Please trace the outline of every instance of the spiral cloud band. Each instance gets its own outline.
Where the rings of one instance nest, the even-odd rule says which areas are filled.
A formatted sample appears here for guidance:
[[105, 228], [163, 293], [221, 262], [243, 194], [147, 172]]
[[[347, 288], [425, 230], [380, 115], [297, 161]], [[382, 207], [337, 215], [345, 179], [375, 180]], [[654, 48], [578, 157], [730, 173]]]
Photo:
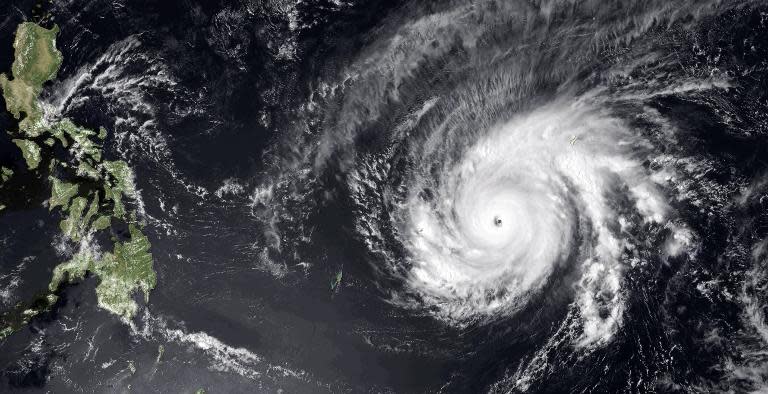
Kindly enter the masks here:
[[[650, 182], [636, 156], [644, 143], [632, 135], [622, 122], [581, 102], [572, 104], [556, 103], [529, 112], [491, 129], [475, 143], [468, 141], [461, 158], [442, 167], [440, 173], [425, 177], [416, 176], [398, 215], [402, 220], [399, 231], [414, 263], [406, 276], [409, 286], [437, 310], [437, 315], [458, 322], [485, 316], [498, 316], [498, 312], [512, 313], [543, 285], [553, 270], [571, 256], [574, 246], [578, 250], [583, 270], [581, 312], [586, 321], [585, 336], [597, 336], [614, 325], [621, 309], [620, 288], [621, 255], [624, 245], [619, 234], [621, 217], [607, 202], [608, 195], [622, 188], [629, 190], [637, 204], [637, 210], [648, 220], [658, 220], [665, 215], [663, 198], [654, 183]], [[594, 300], [598, 293], [604, 298], [600, 306]], [[436, 185], [428, 194], [422, 190]]]
[[[308, 127], [298, 127], [288, 140], [291, 158], [280, 163], [279, 176], [253, 194], [277, 234], [287, 231], [280, 218], [310, 218], [313, 202], [349, 216], [339, 227], [354, 240], [350, 253], [360, 266], [358, 289], [382, 302], [383, 322], [410, 334], [412, 320], [456, 336], [466, 354], [499, 337], [520, 357], [511, 360], [499, 387], [523, 389], [546, 383], [556, 355], [561, 366], [594, 355], [598, 359], [637, 338], [640, 354], [653, 345], [655, 360], [633, 359], [641, 369], [650, 363], [671, 363], [678, 348], [655, 340], [670, 327], [685, 326], [690, 319], [685, 315], [692, 287], [702, 293], [705, 308], [713, 300], [706, 290], [737, 280], [707, 265], [745, 254], [743, 244], [727, 251], [718, 250], [742, 234], [725, 213], [731, 194], [750, 187], [738, 175], [739, 156], [719, 152], [717, 144], [744, 131], [723, 131], [758, 112], [741, 115], [731, 100], [739, 91], [737, 74], [710, 65], [722, 58], [704, 56], [700, 35], [686, 36], [681, 45], [679, 31], [708, 23], [712, 15], [737, 11], [719, 2], [619, 2], [611, 6], [597, 2], [452, 2], [442, 8], [414, 6], [402, 17], [384, 21], [380, 33], [353, 59], [318, 83], [307, 107], [313, 116]], [[311, 241], [323, 226], [320, 219], [294, 237]], [[718, 246], [706, 244], [707, 232], [726, 234]], [[387, 351], [403, 341], [387, 338]], [[714, 271], [729, 278], [712, 279]], [[747, 77], [752, 68], [737, 69]], [[731, 300], [732, 289], [721, 300]]]

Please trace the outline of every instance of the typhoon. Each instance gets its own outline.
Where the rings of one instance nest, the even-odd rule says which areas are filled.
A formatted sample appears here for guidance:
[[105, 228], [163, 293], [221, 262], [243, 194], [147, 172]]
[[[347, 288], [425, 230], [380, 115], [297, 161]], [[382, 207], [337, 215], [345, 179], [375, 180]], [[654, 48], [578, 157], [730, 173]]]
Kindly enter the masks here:
[[[409, 271], [405, 281], [428, 303], [435, 306], [438, 315], [459, 322], [478, 317], [492, 318], [510, 314], [539, 292], [553, 272], [569, 271], [568, 265], [577, 265], [582, 275], [578, 281], [580, 313], [585, 320], [584, 341], [606, 340], [621, 317], [620, 283], [623, 266], [638, 258], [631, 250], [632, 219], [662, 225], [666, 224], [665, 197], [641, 164], [648, 158], [648, 141], [634, 137], [627, 125], [604, 111], [590, 108], [590, 104], [573, 99], [571, 104], [550, 104], [490, 128], [471, 142], [459, 141], [459, 159], [455, 162], [438, 150], [447, 148], [440, 143], [433, 152], [416, 152], [420, 156], [437, 158], [440, 170], [430, 177], [430, 168], [435, 168], [435, 162], [420, 163], [401, 205], [393, 215], [399, 236], [409, 252]], [[621, 211], [609, 201], [618, 195], [634, 205]]]
[[500, 393], [768, 393], [768, 2], [760, 0], [526, 0], [140, 1], [73, 0], [0, 8], [0, 82], [5, 107], [0, 123], [11, 138], [0, 139], [0, 391], [79, 392]]
[[[674, 79], [673, 86], [635, 86], [627, 66], [597, 64], [602, 36], [640, 34], [622, 23], [610, 30], [560, 38], [556, 35], [600, 26], [591, 18], [584, 22], [576, 15], [544, 15], [521, 4], [509, 4], [491, 25], [529, 19], [554, 20], [566, 26], [533, 26], [514, 33], [506, 44], [519, 49], [500, 53], [498, 48], [471, 47], [466, 64], [457, 65], [463, 72], [446, 92], [425, 91], [430, 96], [389, 130], [375, 129], [387, 138], [383, 152], [356, 152], [348, 186], [358, 209], [358, 229], [374, 253], [382, 253], [382, 273], [395, 276], [403, 285], [392, 301], [433, 315], [453, 325], [511, 317], [529, 303], [552, 297], [573, 305], [570, 312], [579, 328], [578, 343], [583, 346], [609, 340], [622, 319], [625, 310], [624, 277], [630, 269], [692, 250], [694, 237], [670, 204], [676, 197], [674, 180], [678, 173], [664, 147], [676, 144], [677, 133], [645, 100], [675, 89], [684, 95], [729, 88], [726, 80], [714, 77]], [[430, 49], [420, 55], [430, 58], [454, 43], [423, 37], [442, 23], [448, 23], [449, 16], [434, 16], [430, 23], [416, 24], [392, 41], [422, 42]], [[471, 8], [450, 16], [461, 20], [481, 11]], [[632, 67], [659, 67], [658, 60], [644, 53], [646, 63]], [[661, 18], [657, 10], [650, 9], [634, 18]], [[379, 69], [370, 72], [378, 78], [384, 78]], [[479, 59], [495, 57], [488, 65]], [[380, 111], [378, 103], [364, 102]], [[580, 76], [591, 69], [591, 77]]]
[[[762, 56], [763, 16], [757, 31], [739, 36], [725, 28], [755, 23], [757, 3], [689, 2], [453, 2], [432, 6], [409, 5], [386, 21], [355, 60], [321, 81], [309, 108], [318, 119], [298, 137], [311, 148], [291, 148], [295, 155], [281, 164], [281, 183], [294, 185], [285, 197], [306, 203], [312, 189], [325, 189], [320, 207], [336, 196], [352, 209], [350, 234], [366, 249], [370, 276], [365, 279], [386, 303], [406, 314], [427, 317], [458, 333], [458, 342], [506, 341], [516, 350], [504, 355], [506, 367], [492, 361], [496, 376], [491, 392], [538, 392], [640, 390], [756, 390], [764, 384], [765, 315], [755, 298], [765, 287], [745, 280], [765, 259], [764, 236], [744, 214], [765, 220], [764, 173], [753, 167], [765, 152], [763, 92], [748, 81], [761, 66], [748, 65], [747, 57]], [[261, 187], [254, 196], [257, 204], [276, 200]], [[273, 221], [269, 231], [279, 235], [279, 221]]]

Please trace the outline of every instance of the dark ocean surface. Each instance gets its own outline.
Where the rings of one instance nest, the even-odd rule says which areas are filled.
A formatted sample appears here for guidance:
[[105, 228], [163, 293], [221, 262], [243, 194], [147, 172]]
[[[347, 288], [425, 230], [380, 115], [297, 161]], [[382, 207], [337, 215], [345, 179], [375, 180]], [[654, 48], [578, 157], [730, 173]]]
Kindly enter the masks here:
[[[10, 70], [14, 29], [25, 19], [58, 26], [64, 62], [56, 80], [46, 85], [42, 98], [59, 115], [91, 129], [106, 128], [105, 156], [130, 162], [141, 197], [136, 203], [152, 246], [157, 286], [130, 325], [97, 306], [94, 276], [60, 289], [57, 305], [0, 343], [0, 392], [321, 392], [464, 393], [487, 392], [757, 392], [768, 389], [768, 41], [768, 4], [756, 2], [439, 1], [435, 2], [133, 1], [13, 1], [0, 7], [0, 71]], [[463, 191], [467, 177], [451, 175], [495, 127], [540, 110], [545, 114], [531, 133], [587, 124], [579, 160], [624, 158], [631, 171], [595, 171], [605, 203], [594, 211], [578, 177], [561, 170], [562, 190], [527, 199], [563, 194], [568, 246], [529, 290], [513, 298], [520, 306], [495, 308], [515, 291], [501, 279], [482, 274], [451, 284], [466, 268], [456, 267], [454, 276], [424, 269], [441, 280], [419, 280], [414, 271], [433, 260], [443, 262], [462, 254], [458, 243], [423, 250], [417, 240], [424, 228], [416, 226], [420, 203], [442, 213], [425, 227], [461, 237], [477, 229], [465, 226], [462, 198], [443, 213], [439, 203]], [[0, 303], [2, 313], [45, 292], [54, 267], [73, 251], [60, 248], [59, 216], [42, 205], [51, 193], [45, 176], [26, 170], [21, 153], [5, 134], [0, 135], [0, 164], [16, 172], [0, 194]], [[515, 143], [491, 140], [501, 151], [497, 169], [521, 156], [560, 164], [560, 149], [530, 143], [523, 134]], [[583, 261], [599, 257], [604, 243], [595, 211], [611, 213], [604, 227], [621, 245], [609, 277], [591, 280]], [[476, 176], [493, 192], [536, 183], [526, 177], [538, 169], [526, 167], [513, 177], [499, 176], [491, 169]], [[547, 226], [519, 246], [535, 248], [528, 258], [563, 245], [551, 243]], [[640, 188], [664, 203], [664, 219], [656, 221], [638, 202]], [[536, 229], [550, 216], [534, 214], [524, 229]], [[17, 123], [3, 111], [0, 128], [13, 131]], [[479, 207], [488, 194], [466, 188]], [[472, 163], [479, 173], [491, 153]]]

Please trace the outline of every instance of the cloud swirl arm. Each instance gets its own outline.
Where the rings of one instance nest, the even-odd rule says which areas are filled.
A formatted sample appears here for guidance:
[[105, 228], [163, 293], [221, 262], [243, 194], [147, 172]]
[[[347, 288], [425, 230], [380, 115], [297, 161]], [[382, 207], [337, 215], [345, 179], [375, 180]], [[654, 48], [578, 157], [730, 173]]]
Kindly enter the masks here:
[[[756, 188], [736, 154], [721, 152], [715, 141], [746, 137], [735, 125], [762, 110], [734, 98], [751, 89], [743, 81], [754, 69], [714, 67], [721, 57], [701, 48], [700, 39], [722, 15], [738, 15], [751, 6], [706, 2], [620, 2], [610, 5], [594, 2], [484, 2], [469, 4], [458, 1], [433, 7], [409, 6], [401, 13], [384, 20], [379, 31], [352, 60], [324, 75], [312, 96], [318, 126], [297, 129], [297, 139], [310, 144], [291, 146], [294, 159], [282, 163], [279, 185], [291, 185], [290, 192], [274, 197], [305, 207], [316, 188], [324, 189], [319, 207], [339, 202], [352, 223], [343, 229], [365, 253], [354, 252], [366, 270], [360, 282], [392, 310], [392, 319], [423, 318], [456, 335], [457, 342], [481, 333], [509, 333], [510, 342], [531, 340], [498, 382], [498, 393], [544, 386], [555, 356], [562, 365], [578, 364], [593, 354], [610, 371], [618, 347], [638, 338], [643, 367], [663, 359], [670, 366], [684, 357], [671, 337], [696, 330], [675, 319], [687, 309], [674, 301], [700, 291], [703, 306], [717, 303], [708, 286], [721, 288], [721, 298], [733, 300], [730, 270], [710, 267], [738, 254], [740, 267], [753, 266], [736, 234], [759, 233], [735, 225], [734, 195]], [[642, 320], [655, 313], [668, 319], [658, 324]], [[272, 217], [289, 216], [278, 203]], [[725, 234], [718, 242], [702, 242], [715, 233]], [[760, 321], [753, 306], [747, 320]], [[477, 342], [499, 340], [490, 334]], [[638, 380], [659, 378], [649, 372]], [[461, 349], [472, 354], [473, 344]], [[690, 29], [698, 33], [681, 38]]]

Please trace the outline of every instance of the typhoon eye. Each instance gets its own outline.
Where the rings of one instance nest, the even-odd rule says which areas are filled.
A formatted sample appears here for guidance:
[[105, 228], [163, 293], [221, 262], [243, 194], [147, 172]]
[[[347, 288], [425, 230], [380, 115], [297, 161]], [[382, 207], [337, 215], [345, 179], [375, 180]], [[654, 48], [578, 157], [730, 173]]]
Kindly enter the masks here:
[[[634, 241], [631, 234], [616, 228], [615, 223], [628, 220], [629, 213], [658, 224], [670, 214], [662, 188], [642, 166], [650, 142], [635, 133], [626, 123], [598, 108], [599, 102], [588, 103], [573, 97], [513, 116], [475, 135], [447, 138], [444, 144], [415, 147], [411, 161], [416, 164], [412, 170], [392, 179], [403, 179], [404, 185], [390, 185], [406, 192], [385, 194], [382, 207], [391, 207], [389, 214], [397, 231], [393, 234], [406, 252], [409, 263], [406, 268], [396, 259], [385, 261], [385, 265], [406, 284], [398, 302], [414, 297], [403, 306], [427, 313], [456, 326], [515, 318], [522, 310], [538, 303], [548, 286], [561, 281], [562, 272], [575, 272], [563, 285], [577, 289], [571, 297], [584, 330], [579, 341], [583, 344], [597, 343], [611, 337], [621, 322], [624, 305], [621, 297], [624, 268]], [[438, 160], [429, 164], [430, 171], [419, 171], [420, 160]], [[622, 194], [628, 205], [620, 208], [611, 202]], [[421, 190], [416, 195], [407, 190]]]
[[502, 225], [502, 221], [501, 217], [497, 216], [494, 216], [493, 220], [493, 224], [497, 227], [501, 227]]
[[768, 393], [768, 1], [722, 0], [367, 0], [299, 1], [105, 0], [55, 1], [3, 0], [0, 28], [0, 131], [0, 392], [34, 389], [53, 392], [116, 391], [387, 393], [674, 393], [715, 392]]

